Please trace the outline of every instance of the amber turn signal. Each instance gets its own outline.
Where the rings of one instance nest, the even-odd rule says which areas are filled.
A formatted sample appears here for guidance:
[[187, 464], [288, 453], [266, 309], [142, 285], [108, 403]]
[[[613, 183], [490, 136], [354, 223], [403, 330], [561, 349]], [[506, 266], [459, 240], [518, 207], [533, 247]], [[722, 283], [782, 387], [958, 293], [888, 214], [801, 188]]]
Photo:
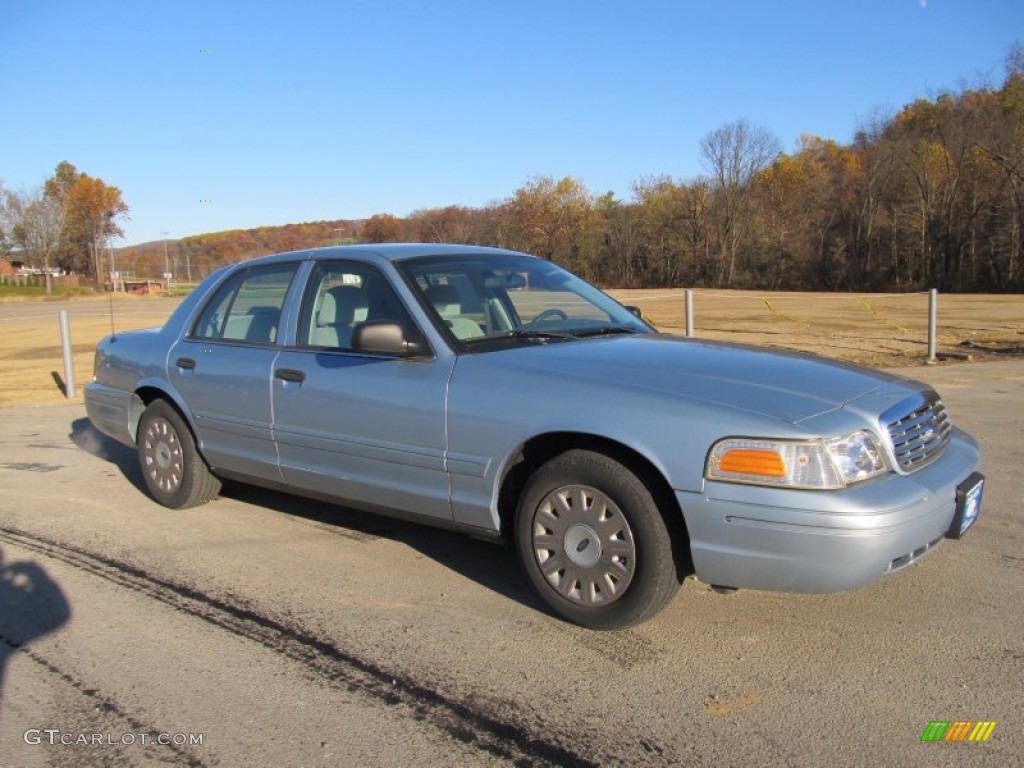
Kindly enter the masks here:
[[786, 468], [781, 456], [776, 451], [752, 449], [734, 448], [727, 451], [720, 459], [718, 465], [719, 470], [725, 472], [772, 477], [784, 477], [786, 473]]

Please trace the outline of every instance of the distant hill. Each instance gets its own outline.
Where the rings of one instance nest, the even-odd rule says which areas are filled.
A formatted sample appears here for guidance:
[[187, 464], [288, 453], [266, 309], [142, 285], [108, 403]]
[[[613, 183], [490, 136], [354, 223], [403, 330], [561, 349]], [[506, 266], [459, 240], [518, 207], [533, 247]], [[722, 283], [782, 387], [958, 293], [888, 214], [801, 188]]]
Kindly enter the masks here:
[[146, 242], [114, 250], [118, 271], [131, 272], [138, 276], [157, 277], [165, 273], [165, 253], [167, 267], [177, 282], [197, 281], [221, 265], [272, 253], [353, 242], [363, 225], [363, 220], [332, 220], [199, 234], [176, 240]]

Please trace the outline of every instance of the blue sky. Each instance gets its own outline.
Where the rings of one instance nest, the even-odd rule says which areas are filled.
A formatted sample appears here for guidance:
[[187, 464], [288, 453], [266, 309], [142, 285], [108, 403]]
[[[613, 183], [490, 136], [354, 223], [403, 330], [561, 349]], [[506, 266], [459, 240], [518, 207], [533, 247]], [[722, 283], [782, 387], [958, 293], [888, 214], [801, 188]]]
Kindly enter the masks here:
[[5, 116], [0, 127], [0, 180], [17, 191], [38, 187], [62, 159], [120, 189], [131, 210], [120, 245], [219, 230], [390, 213], [404, 217], [416, 209], [454, 204], [481, 206], [508, 197], [532, 175], [575, 176], [593, 192], [630, 200], [632, 182], [653, 174], [689, 180], [702, 172], [698, 141], [709, 131], [741, 118], [771, 131], [789, 152], [803, 133], [848, 142], [862, 121], [942, 91], [1002, 83], [1007, 50], [1024, 39], [1024, 4], [1019, 0], [704, 0], [515, 0], [397, 0], [274, 3], [0, 0], [0, 84]]

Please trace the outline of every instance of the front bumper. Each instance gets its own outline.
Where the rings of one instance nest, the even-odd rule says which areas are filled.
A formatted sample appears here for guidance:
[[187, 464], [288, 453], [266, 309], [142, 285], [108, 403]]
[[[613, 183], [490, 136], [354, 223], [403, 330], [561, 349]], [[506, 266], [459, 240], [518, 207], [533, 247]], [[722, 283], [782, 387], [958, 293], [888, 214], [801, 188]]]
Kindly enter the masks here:
[[720, 586], [811, 593], [834, 592], [863, 586], [908, 566], [935, 549], [949, 529], [956, 509], [956, 487], [980, 466], [980, 452], [976, 441], [957, 428], [940, 459], [910, 475], [889, 474], [836, 492], [781, 489], [706, 481], [703, 493], [675, 491], [685, 517], [696, 574], [703, 581]]

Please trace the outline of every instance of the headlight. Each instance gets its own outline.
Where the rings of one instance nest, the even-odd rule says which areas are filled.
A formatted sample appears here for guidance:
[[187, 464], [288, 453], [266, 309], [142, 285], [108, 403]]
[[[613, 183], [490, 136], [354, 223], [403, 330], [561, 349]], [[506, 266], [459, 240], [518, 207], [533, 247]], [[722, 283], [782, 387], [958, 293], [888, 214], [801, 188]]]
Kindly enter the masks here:
[[842, 436], [819, 440], [797, 441], [748, 438], [731, 438], [720, 441], [713, 446], [708, 457], [705, 475], [708, 479], [732, 482], [806, 489], [838, 489], [888, 471], [889, 467], [874, 435], [866, 430]]
[[859, 431], [846, 436], [824, 440], [825, 447], [846, 484], [853, 483], [868, 479], [888, 470], [888, 465], [872, 434], [866, 431]]

